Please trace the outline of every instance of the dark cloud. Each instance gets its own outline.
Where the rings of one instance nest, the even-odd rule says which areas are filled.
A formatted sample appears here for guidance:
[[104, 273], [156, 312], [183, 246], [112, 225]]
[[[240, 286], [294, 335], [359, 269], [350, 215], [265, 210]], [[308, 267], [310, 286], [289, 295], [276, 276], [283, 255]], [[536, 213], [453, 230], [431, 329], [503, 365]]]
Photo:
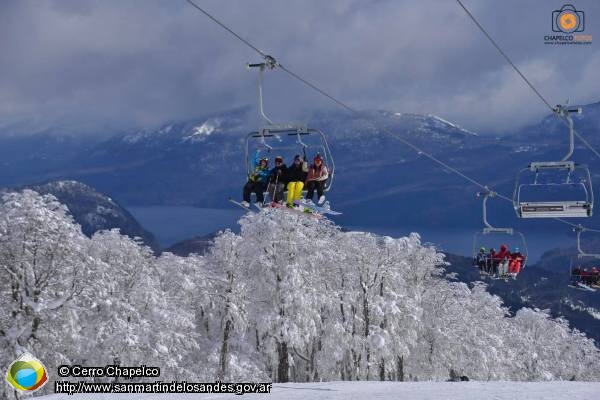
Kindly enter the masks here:
[[[170, 120], [192, 117], [255, 102], [255, 73], [244, 69], [244, 63], [260, 61], [258, 55], [237, 41], [184, 1], [138, 0], [119, 1], [51, 0], [3, 1], [0, 7], [0, 119], [34, 118], [47, 121], [70, 119], [107, 122], [124, 125], [151, 126]], [[455, 121], [472, 130], [500, 132], [536, 121], [548, 111], [467, 17], [455, 1], [437, 0], [414, 1], [384, 0], [296, 0], [198, 1], [203, 7], [285, 65], [357, 108], [362, 108], [436, 114]], [[488, 1], [463, 0], [467, 6], [540, 91], [553, 104], [569, 99], [576, 104], [600, 101], [600, 3], [596, 0], [576, 1], [575, 6], [586, 13], [586, 34], [592, 34], [596, 42], [587, 46], [546, 46], [542, 37], [551, 33], [551, 12], [562, 3], [530, 0]], [[329, 102], [277, 70], [266, 76], [267, 107], [280, 119], [305, 118], [311, 110], [332, 107]]]

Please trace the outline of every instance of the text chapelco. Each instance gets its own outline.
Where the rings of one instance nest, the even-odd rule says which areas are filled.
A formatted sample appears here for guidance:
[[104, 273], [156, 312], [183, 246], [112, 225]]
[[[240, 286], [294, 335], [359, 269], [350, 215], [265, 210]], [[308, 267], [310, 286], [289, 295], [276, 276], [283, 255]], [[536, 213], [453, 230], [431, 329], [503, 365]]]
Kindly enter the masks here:
[[117, 365], [109, 365], [102, 367], [87, 367], [79, 365], [75, 365], [71, 366], [67, 365], [62, 365], [58, 367], [58, 373], [60, 377], [95, 377], [130, 378], [128, 379], [150, 377], [155, 378], [160, 376], [160, 367], [150, 367], [143, 365], [136, 367], [124, 367]]

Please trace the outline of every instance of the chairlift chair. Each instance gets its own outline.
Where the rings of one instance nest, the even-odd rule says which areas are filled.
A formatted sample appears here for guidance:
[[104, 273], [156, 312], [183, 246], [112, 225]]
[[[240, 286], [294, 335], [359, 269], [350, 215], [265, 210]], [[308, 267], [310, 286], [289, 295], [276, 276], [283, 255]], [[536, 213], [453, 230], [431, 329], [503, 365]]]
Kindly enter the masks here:
[[[576, 261], [575, 263], [572, 257], [569, 268], [570, 281], [572, 286], [586, 290], [595, 291], [595, 287], [599, 287], [600, 281], [593, 282], [593, 278], [590, 274], [589, 278], [589, 282], [585, 282], [588, 277], [581, 274], [574, 274], [574, 267], [580, 268], [588, 267], [587, 263], [593, 262], [593, 260], [600, 260], [600, 254], [588, 253], [582, 250], [580, 236], [587, 229], [580, 225], [573, 229], [577, 232], [577, 250]], [[583, 261], [588, 258], [588, 261]]]
[[[518, 218], [555, 218], [588, 217], [592, 216], [594, 197], [591, 176], [589, 169], [570, 160], [574, 149], [574, 131], [571, 113], [581, 113], [581, 108], [571, 109], [558, 105], [555, 111], [560, 117], [566, 117], [569, 127], [569, 151], [561, 161], [533, 162], [526, 168], [522, 169], [517, 175], [513, 197], [513, 205]], [[536, 191], [540, 189], [553, 190], [561, 192], [575, 191], [574, 198], [547, 199], [543, 200], [535, 199], [528, 199], [524, 192], [532, 190]], [[565, 179], [557, 182], [541, 182], [541, 175], [549, 171], [565, 173]]]
[[[473, 235], [473, 260], [476, 260], [480, 248], [484, 246], [487, 250], [493, 247], [490, 245], [491, 239], [489, 238], [494, 237], [492, 244], [494, 247], [506, 242], [518, 245], [521, 254], [523, 258], [521, 266], [521, 270], [525, 268], [528, 260], [528, 250], [526, 241], [524, 236], [521, 232], [517, 231], [512, 228], [500, 228], [492, 226], [487, 219], [487, 202], [489, 197], [494, 197], [496, 193], [492, 191], [487, 190], [476, 195], [483, 198], [483, 203], [482, 207], [484, 228]], [[486, 272], [491, 275], [489, 269]], [[492, 265], [486, 265], [488, 268]], [[516, 247], [515, 245], [512, 250]]]
[[[329, 175], [324, 189], [327, 193], [331, 188], [335, 171], [335, 166], [331, 152], [325, 135], [322, 131], [303, 125], [271, 125], [262, 128], [258, 131], [251, 132], [246, 136], [245, 157], [245, 162], [248, 175], [252, 169], [252, 160], [255, 149], [267, 154], [280, 155], [291, 157], [295, 154], [305, 154], [309, 157], [319, 154], [323, 160], [323, 164], [327, 167]], [[286, 143], [285, 136], [291, 139], [296, 136], [295, 143]], [[317, 138], [306, 144], [307, 137]]]
[[252, 164], [253, 150], [259, 150], [264, 153], [280, 155], [306, 154], [308, 150], [310, 157], [319, 154], [323, 160], [323, 164], [327, 167], [329, 175], [324, 189], [326, 193], [331, 189], [335, 170], [335, 163], [325, 134], [320, 130], [304, 124], [289, 123], [275, 124], [265, 113], [263, 105], [263, 93], [262, 86], [264, 69], [274, 69], [278, 64], [272, 56], [265, 56], [265, 62], [256, 64], [247, 64], [248, 68], [258, 68], [258, 92], [259, 114], [267, 124], [256, 131], [251, 132], [246, 136], [245, 157], [246, 172], [249, 174], [253, 168]]

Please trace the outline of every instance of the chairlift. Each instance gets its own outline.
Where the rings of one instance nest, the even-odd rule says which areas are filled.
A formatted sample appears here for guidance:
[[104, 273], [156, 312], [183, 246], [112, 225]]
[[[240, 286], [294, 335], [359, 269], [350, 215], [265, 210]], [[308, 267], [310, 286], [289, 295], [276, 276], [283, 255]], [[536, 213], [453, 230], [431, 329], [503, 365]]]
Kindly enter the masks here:
[[[597, 274], [594, 275], [591, 270], [595, 264], [594, 260], [600, 260], [600, 254], [588, 253], [582, 250], [580, 237], [582, 232], [587, 230], [582, 226], [580, 225], [573, 229], [577, 232], [577, 249], [576, 262], [572, 259], [569, 267], [570, 285], [576, 288], [589, 291], [594, 291], [598, 288], [600, 288], [600, 276]], [[595, 267], [599, 268], [600, 266], [596, 264]], [[590, 271], [586, 270], [590, 267]]]
[[248, 64], [248, 68], [258, 68], [258, 93], [259, 113], [262, 119], [266, 121], [266, 125], [246, 135], [245, 160], [247, 175], [253, 169], [252, 160], [254, 151], [258, 150], [262, 153], [280, 155], [287, 155], [291, 157], [296, 154], [315, 156], [319, 154], [328, 170], [329, 176], [324, 188], [325, 192], [329, 191], [332, 185], [335, 169], [334, 161], [325, 134], [320, 130], [304, 124], [290, 123], [274, 123], [265, 113], [263, 105], [263, 93], [262, 86], [264, 69], [272, 70], [278, 65], [274, 58], [266, 55], [264, 63]]
[[[517, 175], [513, 197], [513, 205], [518, 218], [554, 218], [587, 217], [592, 216], [593, 206], [593, 192], [591, 176], [589, 169], [570, 160], [574, 150], [574, 133], [572, 113], [581, 113], [581, 108], [568, 109], [564, 106], [558, 105], [555, 110], [556, 114], [567, 119], [569, 127], [569, 151], [561, 161], [535, 162], [530, 163], [528, 167], [521, 170]], [[545, 181], [544, 177], [552, 173], [558, 174], [559, 180]], [[532, 192], [539, 196], [535, 198], [531, 197]]]
[[[522, 258], [520, 267], [518, 272], [512, 274], [513, 279], [525, 267], [528, 259], [528, 252], [526, 240], [522, 233], [511, 228], [500, 228], [492, 226], [487, 219], [487, 202], [489, 197], [494, 197], [496, 193], [486, 189], [486, 191], [477, 194], [477, 197], [483, 197], [483, 203], [482, 207], [484, 228], [480, 231], [475, 232], [473, 239], [473, 259], [474, 265], [479, 267], [483, 276], [489, 276], [493, 278], [505, 278], [511, 275], [506, 265], [501, 262], [495, 261], [488, 252], [492, 248], [497, 250], [501, 244], [509, 244], [509, 250], [512, 251], [518, 250]], [[480, 249], [485, 249], [482, 260], [480, 254]], [[502, 267], [506, 270], [501, 271]]]

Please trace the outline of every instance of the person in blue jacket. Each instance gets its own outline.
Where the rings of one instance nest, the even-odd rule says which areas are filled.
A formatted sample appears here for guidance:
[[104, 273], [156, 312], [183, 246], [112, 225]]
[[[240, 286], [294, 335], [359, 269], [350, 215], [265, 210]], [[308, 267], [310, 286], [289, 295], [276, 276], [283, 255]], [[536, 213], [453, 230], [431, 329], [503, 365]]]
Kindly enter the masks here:
[[260, 206], [264, 201], [264, 191], [266, 190], [270, 173], [268, 166], [268, 157], [260, 157], [260, 151], [257, 150], [254, 157], [252, 165], [252, 169], [248, 176], [248, 180], [244, 186], [243, 191], [243, 200], [242, 204], [246, 207], [249, 207], [251, 198], [251, 194], [252, 192], [256, 193], [257, 202]]

